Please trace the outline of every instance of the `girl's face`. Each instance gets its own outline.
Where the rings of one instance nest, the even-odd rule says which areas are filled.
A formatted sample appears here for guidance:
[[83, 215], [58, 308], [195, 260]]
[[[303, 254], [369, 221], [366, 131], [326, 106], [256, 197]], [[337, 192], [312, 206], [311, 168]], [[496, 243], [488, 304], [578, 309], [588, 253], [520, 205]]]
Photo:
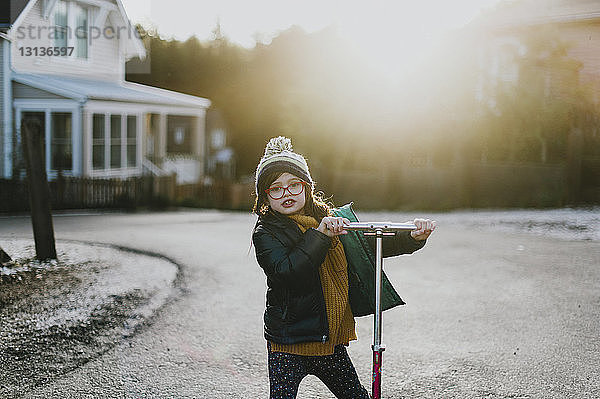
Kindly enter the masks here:
[[[274, 210], [282, 214], [287, 215], [302, 213], [306, 201], [305, 193], [307, 188], [301, 179], [287, 172], [285, 172], [280, 176], [270, 185], [269, 189], [280, 188], [276, 191], [271, 190], [272, 195], [277, 198], [280, 194], [282, 187], [283, 189], [283, 196], [278, 199], [273, 199], [271, 195], [267, 195], [270, 207]], [[297, 193], [300, 189], [298, 184], [302, 185], [300, 193], [295, 195], [291, 193]]]

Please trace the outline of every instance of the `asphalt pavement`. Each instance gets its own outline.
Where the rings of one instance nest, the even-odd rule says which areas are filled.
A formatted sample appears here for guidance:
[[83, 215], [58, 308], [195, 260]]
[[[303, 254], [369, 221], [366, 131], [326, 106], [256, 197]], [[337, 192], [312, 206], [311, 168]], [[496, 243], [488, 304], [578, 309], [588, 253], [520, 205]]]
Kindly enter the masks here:
[[[495, 229], [472, 221], [457, 228], [457, 215], [436, 214], [440, 226], [423, 249], [415, 254], [385, 260], [386, 271], [407, 305], [384, 313], [383, 342], [386, 346], [383, 370], [383, 398], [600, 398], [600, 242], [596, 240], [575, 240]], [[179, 266], [176, 297], [160, 306], [142, 328], [129, 335], [115, 336], [111, 347], [66, 372], [57, 373], [42, 384], [24, 390], [14, 397], [30, 398], [268, 398], [268, 382], [265, 342], [262, 333], [265, 285], [264, 276], [255, 261], [250, 235], [256, 218], [245, 213], [187, 210], [176, 212], [120, 214], [67, 214], [54, 217], [57, 244], [71, 239], [82, 243], [113, 244], [164, 255]], [[358, 338], [348, 349], [363, 384], [370, 388], [372, 317], [358, 318]], [[26, 217], [0, 217], [0, 241], [31, 238], [31, 223]], [[312, 376], [302, 382], [298, 398], [333, 398], [322, 383]], [[385, 214], [385, 218], [402, 222], [424, 214]], [[362, 220], [381, 220], [382, 214], [358, 212]], [[479, 218], [471, 213], [470, 220], [482, 222]], [[140, 268], [132, 267], [133, 276]]]

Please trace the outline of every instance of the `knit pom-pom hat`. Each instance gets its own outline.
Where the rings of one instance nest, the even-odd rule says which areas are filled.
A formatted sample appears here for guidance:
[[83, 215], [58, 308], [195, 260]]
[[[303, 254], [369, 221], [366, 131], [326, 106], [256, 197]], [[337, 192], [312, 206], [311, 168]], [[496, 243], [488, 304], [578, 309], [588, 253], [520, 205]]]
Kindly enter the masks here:
[[258, 165], [255, 176], [255, 185], [257, 195], [260, 179], [268, 175], [272, 172], [288, 172], [313, 185], [313, 183], [306, 160], [302, 155], [293, 152], [290, 138], [279, 136], [269, 140], [265, 148], [265, 152]]

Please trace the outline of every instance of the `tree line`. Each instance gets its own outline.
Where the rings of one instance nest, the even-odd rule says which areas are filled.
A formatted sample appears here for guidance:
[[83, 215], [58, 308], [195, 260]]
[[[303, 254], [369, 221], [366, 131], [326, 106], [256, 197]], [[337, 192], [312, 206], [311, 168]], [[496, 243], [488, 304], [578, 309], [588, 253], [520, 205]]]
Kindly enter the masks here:
[[[237, 45], [225, 38], [217, 25], [211, 40], [201, 41], [194, 36], [185, 41], [167, 40], [157, 32], [140, 29], [150, 56], [150, 74], [127, 75], [128, 80], [209, 98], [222, 113], [228, 125], [228, 142], [236, 151], [238, 176], [252, 175], [265, 144], [270, 137], [282, 134], [292, 137], [296, 149], [309, 157], [310, 164], [322, 171], [358, 170], [375, 172], [382, 167], [406, 164], [426, 164], [443, 167], [459, 161], [556, 164], [566, 162], [569, 133], [575, 128], [583, 130], [586, 152], [591, 156], [599, 156], [598, 110], [591, 91], [580, 83], [581, 62], [568, 56], [568, 45], [561, 38], [558, 30], [523, 29], [518, 34], [525, 51], [512, 47], [496, 49], [508, 71], [500, 71], [500, 77], [493, 75], [481, 56], [487, 47], [486, 39], [474, 38], [473, 32], [456, 32], [436, 49], [433, 56], [411, 74], [393, 82], [373, 68], [363, 54], [329, 28], [309, 34], [296, 26], [282, 32], [268, 43], [258, 43], [251, 50]], [[412, 54], [404, 54], [408, 63]], [[514, 79], [505, 79], [511, 72]]]

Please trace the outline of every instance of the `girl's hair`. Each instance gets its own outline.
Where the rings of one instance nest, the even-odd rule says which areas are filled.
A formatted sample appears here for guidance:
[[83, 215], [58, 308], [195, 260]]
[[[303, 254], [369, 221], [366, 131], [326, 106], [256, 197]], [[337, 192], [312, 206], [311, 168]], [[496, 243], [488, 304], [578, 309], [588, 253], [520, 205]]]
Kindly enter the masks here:
[[[323, 191], [315, 192], [313, 186], [307, 183], [304, 193], [306, 201], [303, 210], [305, 214], [314, 217], [320, 224], [321, 218], [332, 215], [332, 208], [334, 207], [329, 198], [323, 198]], [[255, 203], [253, 209], [253, 213], [257, 214], [259, 217], [264, 216], [270, 211], [269, 201], [266, 192], [265, 192], [276, 179], [285, 172], [273, 172], [260, 179], [260, 183], [257, 187], [258, 191], [255, 195]]]

